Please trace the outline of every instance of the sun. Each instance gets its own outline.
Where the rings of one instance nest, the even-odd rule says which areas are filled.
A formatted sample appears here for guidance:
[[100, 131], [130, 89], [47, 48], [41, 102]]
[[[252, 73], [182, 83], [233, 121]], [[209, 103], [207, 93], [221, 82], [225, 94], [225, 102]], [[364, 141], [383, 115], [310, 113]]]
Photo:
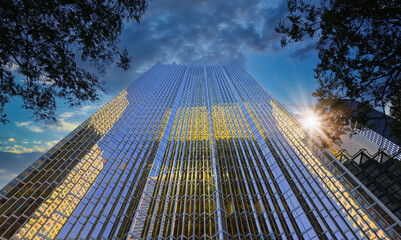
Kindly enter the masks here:
[[301, 121], [302, 126], [307, 129], [311, 131], [314, 130], [319, 130], [321, 126], [321, 122], [319, 116], [315, 113], [312, 111], [309, 111], [305, 112], [303, 117]]

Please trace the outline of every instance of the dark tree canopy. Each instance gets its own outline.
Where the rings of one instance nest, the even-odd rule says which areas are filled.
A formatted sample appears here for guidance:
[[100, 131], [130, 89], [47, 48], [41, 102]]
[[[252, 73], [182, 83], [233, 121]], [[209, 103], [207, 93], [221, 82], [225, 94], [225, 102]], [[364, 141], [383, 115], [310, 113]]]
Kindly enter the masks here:
[[[129, 68], [131, 58], [126, 49], [118, 46], [120, 36], [124, 27], [124, 23], [133, 20], [139, 22], [146, 9], [146, 0], [108, 0], [104, 1], [90, 0], [41, 1], [35, 0], [10, 0], [1, 2], [0, 13], [1, 17], [0, 30], [0, 122], [7, 123], [7, 116], [4, 112], [4, 107], [11, 97], [21, 97], [23, 101], [23, 107], [31, 111], [37, 120], [55, 120], [56, 98], [62, 99], [71, 106], [75, 106], [87, 101], [96, 101], [99, 97], [99, 90], [103, 90], [102, 83], [98, 78], [98, 74], [104, 74], [106, 66], [113, 63], [117, 57], [117, 66], [125, 70]], [[80, 67], [78, 62], [89, 62], [93, 72]], [[14, 76], [16, 72], [25, 77], [21, 81]]]
[[[321, 85], [312, 95], [318, 99], [315, 108], [323, 117], [323, 126], [330, 139], [334, 140], [354, 126], [354, 121], [364, 124], [368, 123], [370, 119], [369, 111], [373, 108], [380, 109], [387, 114], [385, 106], [390, 106], [390, 114], [396, 119], [389, 124], [393, 135], [401, 141], [401, 80], [400, 76], [401, 70], [401, 0], [341, 0], [319, 1], [288, 0], [288, 13], [285, 19], [278, 24], [276, 31], [284, 34], [281, 42], [283, 47], [291, 42], [296, 42], [308, 39], [315, 41], [320, 61], [315, 68], [316, 77]], [[358, 108], [352, 108], [348, 105], [350, 99], [358, 102]]]

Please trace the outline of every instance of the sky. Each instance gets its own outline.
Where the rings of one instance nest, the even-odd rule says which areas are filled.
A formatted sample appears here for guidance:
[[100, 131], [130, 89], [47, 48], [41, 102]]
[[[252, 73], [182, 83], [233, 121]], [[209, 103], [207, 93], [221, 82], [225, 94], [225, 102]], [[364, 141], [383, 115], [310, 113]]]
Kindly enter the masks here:
[[311, 95], [318, 85], [314, 77], [313, 67], [318, 63], [317, 53], [312, 42], [308, 40], [281, 48], [280, 41], [282, 36], [274, 31], [278, 22], [286, 14], [286, 1], [278, 0], [263, 1], [243, 0], [210, 0], [202, 1], [172, 0], [168, 1], [154, 0], [148, 2], [148, 8], [140, 23], [133, 22], [127, 24], [121, 38], [121, 46], [126, 46], [133, 58], [131, 68], [125, 72], [114, 65], [109, 66], [105, 75], [100, 78], [106, 82], [106, 91], [101, 101], [87, 104], [80, 108], [70, 108], [62, 105], [57, 109], [58, 121], [54, 123], [35, 122], [30, 112], [21, 108], [22, 103], [20, 99], [12, 99], [5, 109], [10, 123], [0, 126], [0, 189], [4, 186], [71, 131], [148, 69], [157, 63], [166, 64], [176, 63], [181, 64], [191, 63], [196, 64], [237, 63], [265, 88], [268, 92], [295, 116], [299, 115], [300, 106], [310, 106], [314, 101]]

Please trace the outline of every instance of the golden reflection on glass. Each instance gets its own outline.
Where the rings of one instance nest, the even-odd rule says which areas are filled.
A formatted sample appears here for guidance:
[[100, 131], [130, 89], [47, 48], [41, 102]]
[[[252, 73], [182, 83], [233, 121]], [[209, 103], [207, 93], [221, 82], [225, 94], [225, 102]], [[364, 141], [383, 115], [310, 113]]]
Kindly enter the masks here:
[[106, 134], [113, 126], [116, 122], [122, 115], [129, 103], [127, 96], [128, 93], [125, 88], [124, 90], [109, 102], [91, 116], [89, 119], [90, 126], [94, 127], [96, 132], [99, 134]]
[[[43, 157], [44, 164], [40, 161], [31, 169], [35, 172], [26, 183], [29, 187], [40, 186], [40, 191], [33, 192], [34, 198], [18, 199], [17, 204], [7, 202], [0, 217], [11, 215], [4, 226], [11, 226], [8, 222], [13, 220], [13, 212], [19, 211], [21, 216], [7, 235], [15, 239], [52, 239], [56, 238], [75, 239], [147, 239], [198, 238], [211, 239], [258, 238], [269, 239], [297, 239], [317, 237], [323, 239], [352, 239], [356, 238], [385, 239], [398, 237], [395, 221], [383, 212], [378, 203], [366, 197], [357, 183], [350, 181], [350, 176], [333, 166], [338, 161], [325, 164], [326, 158], [312, 154], [304, 140], [307, 136], [300, 125], [244, 71], [236, 65], [166, 66], [158, 64], [89, 118]], [[329, 151], [338, 152], [334, 145]], [[28, 221], [23, 215], [29, 211]], [[23, 183], [20, 178], [16, 183]]]
[[[237, 103], [226, 103], [219, 105], [215, 105], [211, 107], [211, 111], [213, 122], [213, 126], [214, 136], [216, 140], [232, 139], [241, 138], [247, 139], [254, 138], [252, 131], [249, 130], [249, 124], [243, 116], [241, 109]], [[236, 129], [235, 133], [230, 131], [230, 127]], [[247, 131], [244, 129], [248, 129], [251, 136], [249, 136]], [[240, 120], [238, 122], [237, 116]]]
[[43, 203], [41, 205], [29, 220], [14, 237], [16, 239], [33, 239], [36, 235], [38, 233], [49, 238], [54, 239], [66, 221], [80, 201], [89, 189], [100, 172], [103, 168], [105, 161], [101, 156], [103, 152], [99, 148], [96, 144], [92, 149], [72, 170], [61, 185], [55, 189], [49, 198]]
[[378, 236], [381, 239], [389, 239], [382, 229], [377, 225], [365, 211], [337, 178], [315, 157], [307, 146], [303, 142], [305, 135], [300, 129], [299, 124], [295, 122], [289, 114], [276, 102], [272, 99], [270, 103], [272, 107], [272, 113], [275, 118], [278, 127], [283, 134], [283, 135], [292, 146], [298, 156], [304, 156], [301, 159], [310, 172], [320, 181], [331, 198], [335, 201], [338, 206], [342, 207], [342, 211], [346, 216], [356, 230], [362, 230], [364, 233], [359, 232], [363, 238], [365, 233], [370, 239], [377, 239]]
[[[79, 162], [71, 171], [61, 185], [54, 190], [48, 199], [43, 203], [39, 207], [34, 213], [32, 217], [20, 229], [14, 236], [15, 239], [34, 239], [38, 233], [51, 239], [55, 238], [80, 201], [90, 188], [102, 169], [107, 160], [102, 158], [102, 152], [96, 143], [92, 148]], [[93, 127], [97, 133], [103, 136], [108, 132], [122, 115], [129, 103], [126, 97], [128, 93], [124, 90], [100, 109], [88, 119], [89, 126]]]

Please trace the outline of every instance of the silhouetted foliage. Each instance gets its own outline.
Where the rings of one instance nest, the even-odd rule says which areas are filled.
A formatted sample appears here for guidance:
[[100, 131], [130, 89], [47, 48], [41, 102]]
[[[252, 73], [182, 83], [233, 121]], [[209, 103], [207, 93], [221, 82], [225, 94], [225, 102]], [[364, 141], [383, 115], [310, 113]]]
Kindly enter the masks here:
[[[390, 106], [390, 113], [396, 120], [389, 124], [394, 136], [401, 140], [401, 81], [400, 77], [401, 69], [401, 1], [397, 0], [341, 0], [319, 1], [288, 0], [288, 14], [285, 19], [278, 24], [276, 31], [284, 34], [281, 42], [283, 47], [291, 42], [297, 42], [308, 38], [315, 41], [320, 61], [315, 69], [316, 75], [320, 85], [313, 95], [317, 100], [316, 110], [324, 115], [326, 130], [331, 139], [338, 139], [340, 135], [349, 130], [349, 126], [353, 127], [352, 121], [356, 121], [365, 124], [369, 119], [369, 109], [379, 108], [386, 113], [386, 106]], [[351, 109], [345, 105], [343, 99], [351, 99], [359, 102], [357, 109]]]
[[[71, 106], [75, 106], [87, 101], [96, 101], [99, 97], [99, 90], [103, 90], [102, 84], [97, 75], [105, 73], [105, 67], [114, 62], [116, 55], [119, 59], [117, 66], [125, 70], [129, 68], [131, 58], [126, 49], [118, 47], [119, 38], [124, 27], [124, 23], [133, 20], [139, 22], [146, 9], [146, 0], [121, 0], [99, 1], [85, 0], [53, 1], [23, 0], [14, 0], [10, 1], [1, 1], [0, 48], [0, 122], [7, 123], [7, 116], [4, 112], [4, 105], [14, 96], [21, 97], [23, 101], [23, 108], [31, 110], [36, 120], [55, 120], [56, 98], [62, 99]], [[84, 62], [89, 62], [93, 72], [78, 66]], [[21, 81], [14, 76], [16, 72], [24, 77]]]

